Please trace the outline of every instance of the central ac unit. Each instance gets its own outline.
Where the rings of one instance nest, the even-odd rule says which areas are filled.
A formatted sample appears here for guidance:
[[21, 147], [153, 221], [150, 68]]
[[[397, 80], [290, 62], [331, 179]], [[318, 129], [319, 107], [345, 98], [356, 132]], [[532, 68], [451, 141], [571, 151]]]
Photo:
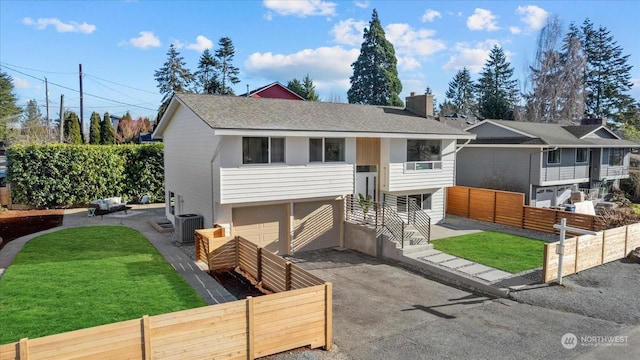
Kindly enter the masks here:
[[195, 214], [184, 214], [176, 216], [176, 224], [177, 242], [182, 244], [193, 243], [195, 239], [195, 229], [204, 229], [204, 224], [203, 217], [199, 215]]

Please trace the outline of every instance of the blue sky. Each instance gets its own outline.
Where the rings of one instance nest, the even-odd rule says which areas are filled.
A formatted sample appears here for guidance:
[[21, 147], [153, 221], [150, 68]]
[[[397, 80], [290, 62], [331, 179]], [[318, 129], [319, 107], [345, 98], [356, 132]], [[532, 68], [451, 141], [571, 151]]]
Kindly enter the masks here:
[[285, 84], [293, 78], [311, 77], [322, 99], [346, 102], [353, 62], [358, 56], [362, 39], [362, 29], [368, 25], [374, 7], [397, 54], [399, 77], [403, 86], [402, 99], [411, 92], [422, 93], [430, 86], [439, 102], [445, 99], [444, 94], [456, 71], [465, 67], [470, 69], [474, 80], [486, 60], [489, 49], [495, 44], [503, 47], [524, 90], [526, 86], [525, 68], [532, 63], [538, 31], [548, 16], [558, 15], [565, 29], [572, 21], [580, 25], [587, 17], [597, 26], [605, 26], [630, 58], [634, 87], [630, 95], [640, 100], [640, 34], [637, 23], [640, 16], [640, 1], [333, 1], [325, 0], [275, 1], [23, 1], [1, 0], [0, 5], [0, 69], [13, 77], [20, 105], [24, 107], [30, 98], [38, 101], [44, 115], [45, 100], [44, 77], [49, 80], [49, 101], [51, 117], [57, 118], [61, 93], [65, 96], [65, 108], [79, 112], [79, 87], [78, 64], [83, 65], [84, 116], [87, 120], [92, 111], [121, 115], [128, 111], [134, 116], [154, 117], [161, 99], [153, 74], [167, 59], [166, 53], [171, 43], [176, 44], [190, 69], [195, 72], [199, 56], [206, 47], [215, 50], [220, 37], [230, 37], [236, 49], [234, 64], [240, 68], [240, 83], [233, 88], [237, 94], [277, 81]]

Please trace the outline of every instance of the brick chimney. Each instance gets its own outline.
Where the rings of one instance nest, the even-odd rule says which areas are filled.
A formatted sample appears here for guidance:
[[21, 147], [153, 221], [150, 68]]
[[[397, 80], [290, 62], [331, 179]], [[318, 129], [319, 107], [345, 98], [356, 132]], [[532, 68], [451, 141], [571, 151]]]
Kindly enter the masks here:
[[416, 95], [415, 92], [411, 92], [410, 96], [406, 97], [405, 106], [406, 110], [423, 117], [434, 117], [433, 100], [433, 95], [431, 94]]
[[581, 121], [580, 125], [601, 125], [606, 127], [607, 126], [607, 122], [605, 118], [587, 117], [586, 118], [582, 118]]

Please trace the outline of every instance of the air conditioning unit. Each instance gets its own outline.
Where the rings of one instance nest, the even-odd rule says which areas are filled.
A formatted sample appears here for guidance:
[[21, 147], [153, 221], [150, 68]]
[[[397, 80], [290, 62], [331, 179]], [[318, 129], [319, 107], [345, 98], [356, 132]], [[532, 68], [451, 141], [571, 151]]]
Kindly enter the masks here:
[[176, 224], [177, 242], [182, 244], [193, 243], [195, 239], [195, 229], [204, 229], [204, 221], [202, 215], [192, 214], [183, 214], [176, 216]]

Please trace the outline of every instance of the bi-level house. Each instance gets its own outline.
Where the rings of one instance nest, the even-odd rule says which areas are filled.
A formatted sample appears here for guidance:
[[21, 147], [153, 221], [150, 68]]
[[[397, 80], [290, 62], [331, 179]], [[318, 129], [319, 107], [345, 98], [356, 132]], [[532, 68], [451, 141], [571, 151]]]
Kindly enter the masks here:
[[426, 95], [408, 97], [406, 109], [391, 107], [244, 97], [185, 94], [177, 94], [171, 100], [154, 133], [154, 138], [162, 138], [165, 146], [166, 215], [172, 222], [177, 214], [194, 213], [204, 216], [205, 228], [217, 224], [226, 228], [228, 234], [242, 236], [278, 254], [288, 254], [300, 251], [341, 245], [343, 233], [343, 201], [348, 194], [367, 194], [375, 201], [380, 201], [385, 194], [393, 194], [395, 199], [414, 199], [435, 224], [444, 218], [445, 187], [453, 185], [457, 143], [471, 140], [476, 136], [426, 117], [432, 110]]
[[640, 144], [623, 140], [602, 123], [573, 126], [563, 126], [555, 124], [496, 120], [485, 120], [465, 129], [477, 136], [458, 153], [456, 172], [457, 185], [498, 188], [525, 193], [527, 202], [532, 206], [545, 207], [562, 205], [570, 199], [572, 192], [582, 191], [588, 195], [600, 189], [618, 185], [620, 179], [629, 178], [630, 150], [639, 147]]

